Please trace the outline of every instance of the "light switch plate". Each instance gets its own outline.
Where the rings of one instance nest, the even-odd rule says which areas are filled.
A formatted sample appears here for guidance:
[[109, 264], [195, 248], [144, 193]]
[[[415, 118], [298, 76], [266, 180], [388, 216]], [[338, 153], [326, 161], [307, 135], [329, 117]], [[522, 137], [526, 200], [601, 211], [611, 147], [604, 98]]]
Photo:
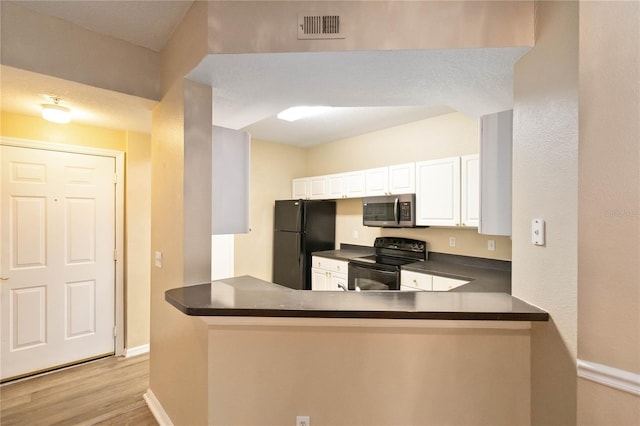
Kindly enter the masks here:
[[532, 244], [542, 246], [545, 244], [545, 221], [542, 219], [532, 219], [532, 235], [531, 233], [532, 240]]
[[160, 268], [162, 268], [163, 259], [163, 255], [162, 252], [156, 251], [155, 254], [154, 261], [155, 267]]

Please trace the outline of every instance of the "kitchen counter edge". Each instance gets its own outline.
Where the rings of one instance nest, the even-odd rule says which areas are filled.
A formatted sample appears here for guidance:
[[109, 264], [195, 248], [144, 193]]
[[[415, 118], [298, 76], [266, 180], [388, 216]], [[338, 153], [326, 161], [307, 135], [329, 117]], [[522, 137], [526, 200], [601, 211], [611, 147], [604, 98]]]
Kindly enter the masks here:
[[[543, 310], [505, 293], [399, 292], [317, 292], [291, 289], [248, 276], [242, 276], [212, 282], [170, 289], [165, 292], [165, 300], [184, 314], [191, 316], [246, 317], [323, 318], [420, 319], [424, 320], [549, 321], [549, 314]], [[464, 309], [452, 309], [462, 305]], [[503, 305], [504, 309], [495, 309]]]

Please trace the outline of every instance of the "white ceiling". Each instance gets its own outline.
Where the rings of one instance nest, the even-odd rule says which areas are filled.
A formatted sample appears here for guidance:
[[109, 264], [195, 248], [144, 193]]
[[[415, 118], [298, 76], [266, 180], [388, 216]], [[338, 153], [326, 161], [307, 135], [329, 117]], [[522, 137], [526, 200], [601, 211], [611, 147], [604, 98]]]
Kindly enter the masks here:
[[[317, 52], [261, 54], [209, 55], [188, 77], [214, 87], [213, 123], [224, 127], [247, 130], [256, 138], [305, 146], [336, 140], [438, 115], [456, 110], [474, 117], [512, 107], [512, 83], [513, 65], [529, 48], [478, 49], [344, 52]], [[39, 105], [47, 101], [46, 95], [54, 94], [65, 99], [62, 103], [74, 110], [74, 122], [112, 128], [151, 132], [151, 110], [156, 102], [2, 66], [2, 109], [32, 115], [39, 115]], [[51, 1], [18, 2], [32, 10], [72, 22], [88, 29], [158, 51], [162, 49], [193, 1], [148, 0], [144, 1]], [[326, 115], [291, 123], [274, 118], [278, 112], [295, 105], [326, 105], [340, 107]]]
[[[484, 48], [480, 49], [450, 49], [256, 54], [209, 55], [189, 74], [189, 78], [214, 87], [213, 121], [217, 125], [237, 129], [244, 128], [257, 138], [304, 145], [325, 142], [377, 130], [385, 126], [401, 124], [456, 110], [473, 117], [512, 108], [513, 65], [529, 48]], [[369, 107], [359, 111], [347, 108], [332, 112], [331, 116], [319, 116], [291, 123], [273, 118], [277, 113], [287, 108], [302, 105], [318, 105], [340, 107]]]

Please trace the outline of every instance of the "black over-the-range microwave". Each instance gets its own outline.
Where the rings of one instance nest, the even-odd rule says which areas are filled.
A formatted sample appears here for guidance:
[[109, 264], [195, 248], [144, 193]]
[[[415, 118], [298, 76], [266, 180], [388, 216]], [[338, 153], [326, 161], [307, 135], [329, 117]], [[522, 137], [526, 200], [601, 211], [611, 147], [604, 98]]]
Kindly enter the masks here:
[[397, 195], [392, 195], [368, 197], [363, 198], [363, 225], [374, 227], [416, 227], [415, 213], [416, 201], [415, 194], [401, 194]]

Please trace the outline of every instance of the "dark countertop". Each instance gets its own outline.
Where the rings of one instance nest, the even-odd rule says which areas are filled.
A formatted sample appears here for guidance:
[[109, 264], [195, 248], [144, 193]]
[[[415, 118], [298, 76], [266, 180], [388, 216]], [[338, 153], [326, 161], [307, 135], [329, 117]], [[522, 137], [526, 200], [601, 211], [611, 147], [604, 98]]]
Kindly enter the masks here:
[[438, 253], [429, 253], [429, 260], [422, 262], [418, 262], [403, 266], [403, 270], [418, 272], [470, 281], [469, 283], [450, 290], [452, 292], [502, 292], [511, 294], [511, 262], [496, 260]]
[[[427, 261], [414, 263], [402, 266], [402, 270], [424, 273], [452, 278], [463, 279], [471, 282], [455, 288], [449, 292], [500, 292], [511, 294], [511, 262], [498, 260], [431, 252]], [[342, 244], [339, 250], [333, 250], [316, 252], [312, 255], [347, 261], [354, 258], [374, 254], [375, 250], [371, 247]]]
[[171, 289], [165, 292], [165, 300], [185, 314], [193, 316], [309, 317], [324, 318], [372, 318], [395, 319], [463, 320], [530, 321], [549, 321], [548, 313], [519, 299], [504, 293], [434, 292], [373, 291], [359, 292], [295, 290], [248, 276], [241, 276], [208, 283]]
[[340, 249], [336, 250], [330, 250], [317, 252], [313, 252], [311, 256], [318, 256], [333, 259], [348, 261], [354, 258], [366, 256], [370, 255], [375, 254], [375, 249], [372, 247], [354, 245], [346, 244], [341, 244]]

